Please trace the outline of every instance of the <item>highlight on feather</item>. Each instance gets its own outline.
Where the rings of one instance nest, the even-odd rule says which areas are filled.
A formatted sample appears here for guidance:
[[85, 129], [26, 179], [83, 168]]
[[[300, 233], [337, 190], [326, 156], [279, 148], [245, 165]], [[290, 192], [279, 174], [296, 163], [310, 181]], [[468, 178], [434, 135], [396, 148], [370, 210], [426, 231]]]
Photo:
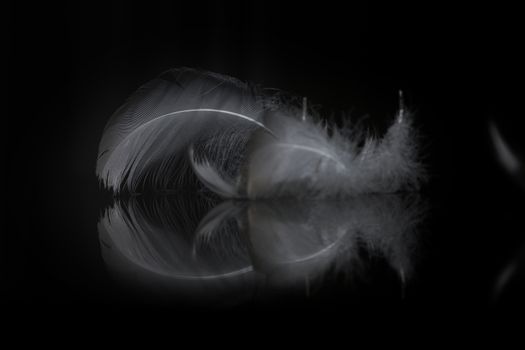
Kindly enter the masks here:
[[[525, 188], [525, 169], [523, 159], [524, 156], [511, 147], [510, 140], [506, 139], [498, 127], [495, 120], [489, 120], [488, 129], [495, 155], [500, 164], [507, 173], [523, 191]], [[503, 296], [514, 288], [521, 282], [524, 280], [525, 252], [525, 244], [523, 244], [508, 263], [501, 269], [493, 286], [493, 297], [495, 301], [500, 300]]]
[[501, 134], [494, 121], [489, 122], [489, 131], [493, 146], [497, 156], [498, 160], [500, 163], [510, 175], [514, 176], [518, 175], [520, 171], [523, 167], [521, 162], [517, 154], [511, 148], [508, 143]]
[[420, 162], [416, 134], [412, 124], [412, 116], [406, 112], [401, 92], [399, 112], [396, 119], [382, 138], [375, 138], [348, 123], [341, 128], [325, 126], [319, 117], [308, 113], [306, 97], [299, 106], [287, 101], [279, 91], [262, 89], [222, 75], [185, 68], [170, 71], [141, 88], [110, 120], [100, 143], [97, 174], [107, 188], [116, 192], [164, 191], [190, 185], [202, 186], [224, 198], [314, 197], [323, 198], [352, 196], [367, 193], [389, 193], [417, 189], [424, 178], [424, 172]]

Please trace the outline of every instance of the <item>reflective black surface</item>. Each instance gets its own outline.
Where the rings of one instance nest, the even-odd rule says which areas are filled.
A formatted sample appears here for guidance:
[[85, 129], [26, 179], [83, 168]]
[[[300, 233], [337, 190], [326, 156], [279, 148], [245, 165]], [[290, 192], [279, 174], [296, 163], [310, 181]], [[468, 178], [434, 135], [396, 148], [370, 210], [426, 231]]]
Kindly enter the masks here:
[[[522, 67], [520, 10], [490, 6], [404, 6], [396, 3], [384, 8], [358, 2], [345, 9], [321, 4], [299, 6], [261, 3], [239, 4], [209, 4], [182, 2], [142, 5], [113, 1], [101, 7], [89, 4], [13, 6], [9, 66], [9, 111], [5, 118], [5, 205], [2, 233], [2, 298], [11, 309], [94, 310], [102, 313], [108, 309], [189, 310], [217, 307], [221, 310], [329, 310], [337, 313], [362, 308], [408, 310], [427, 314], [470, 315], [481, 310], [517, 312], [523, 305], [523, 263], [525, 191], [500, 165], [490, 137], [489, 121], [493, 121], [523, 160], [522, 93]], [[334, 120], [363, 116], [373, 132], [382, 132], [395, 112], [399, 88], [405, 92], [406, 102], [416, 113], [431, 180], [421, 193], [425, 217], [416, 230], [399, 231], [395, 227], [407, 227], [403, 214], [407, 206], [369, 199], [346, 206], [302, 203], [296, 206], [225, 203], [225, 225], [203, 218], [220, 204], [193, 199], [180, 205], [181, 197], [160, 198], [155, 205], [137, 198], [117, 204], [99, 187], [94, 174], [98, 141], [108, 117], [141, 84], [167, 68], [186, 65], [200, 67], [291, 91], [323, 106], [318, 109], [327, 116], [349, 110], [351, 116], [336, 114]], [[251, 271], [225, 284], [198, 280], [181, 282], [171, 275], [203, 276], [241, 271], [251, 265]], [[102, 229], [109, 214], [121, 218], [122, 230], [111, 234]], [[231, 249], [221, 264], [208, 271], [206, 264], [217, 259], [223, 245]], [[332, 244], [336, 244], [311, 262], [290, 263], [316, 254]], [[133, 248], [145, 269], [120, 251]], [[170, 214], [160, 218], [154, 206], [167, 206]], [[376, 212], [375, 207], [392, 214], [391, 223]], [[294, 249], [282, 251], [272, 243], [277, 240]], [[376, 237], [369, 229], [372, 222], [382, 228]], [[129, 224], [134, 223], [135, 236], [126, 236]], [[176, 242], [181, 251], [162, 250]], [[308, 227], [301, 226], [305, 216], [312, 220]], [[199, 222], [207, 229], [198, 236]], [[139, 234], [146, 227], [153, 228], [146, 234]]]

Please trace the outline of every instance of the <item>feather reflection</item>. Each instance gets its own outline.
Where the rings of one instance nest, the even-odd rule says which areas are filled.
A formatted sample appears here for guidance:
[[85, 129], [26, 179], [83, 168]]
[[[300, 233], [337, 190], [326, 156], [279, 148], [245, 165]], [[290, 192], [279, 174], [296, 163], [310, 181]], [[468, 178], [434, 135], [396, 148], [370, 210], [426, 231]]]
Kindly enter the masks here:
[[310, 285], [322, 286], [325, 277], [332, 274], [349, 278], [365, 271], [373, 258], [383, 260], [403, 283], [412, 276], [418, 249], [417, 228], [422, 221], [425, 205], [417, 194], [363, 196], [341, 201], [228, 201], [220, 203], [210, 198], [197, 199], [187, 196], [158, 196], [151, 198], [139, 196], [117, 202], [105, 210], [98, 224], [103, 255], [110, 269], [119, 273], [133, 271], [132, 276], [137, 274], [160, 277], [173, 288], [197, 299], [208, 297], [237, 299], [240, 291], [250, 299], [263, 290], [283, 290], [300, 285], [306, 281]]

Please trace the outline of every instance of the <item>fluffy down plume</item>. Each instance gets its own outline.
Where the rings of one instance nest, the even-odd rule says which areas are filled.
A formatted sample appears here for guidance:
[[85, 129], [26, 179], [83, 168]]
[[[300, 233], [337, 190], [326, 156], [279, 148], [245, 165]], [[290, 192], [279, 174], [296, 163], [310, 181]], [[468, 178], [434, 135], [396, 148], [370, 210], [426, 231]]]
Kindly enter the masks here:
[[327, 125], [318, 118], [306, 112], [306, 108], [282, 101], [278, 92], [261, 89], [226, 76], [186, 68], [170, 71], [139, 89], [122, 108], [117, 111], [108, 124], [100, 144], [97, 174], [104, 184], [115, 192], [165, 191], [182, 187], [196, 182], [224, 198], [250, 198], [300, 197], [327, 198], [351, 196], [368, 193], [390, 193], [417, 189], [424, 175], [419, 159], [417, 142], [410, 114], [406, 113], [402, 103], [396, 118], [382, 138], [375, 138], [349, 125], [339, 128]]

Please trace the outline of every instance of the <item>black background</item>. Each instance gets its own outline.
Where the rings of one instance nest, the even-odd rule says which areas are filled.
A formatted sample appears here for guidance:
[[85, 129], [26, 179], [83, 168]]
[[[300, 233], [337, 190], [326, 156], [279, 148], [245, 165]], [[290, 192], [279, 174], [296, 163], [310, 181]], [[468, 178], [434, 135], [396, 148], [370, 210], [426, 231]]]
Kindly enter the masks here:
[[[170, 67], [188, 66], [215, 71], [308, 97], [327, 115], [344, 111], [353, 116], [368, 115], [380, 125], [387, 123], [397, 108], [397, 91], [404, 90], [408, 106], [417, 113], [417, 122], [424, 136], [425, 154], [431, 178], [423, 193], [432, 201], [424, 237], [425, 255], [419, 276], [410, 286], [407, 299], [393, 302], [387, 291], [377, 298], [398, 309], [436, 313], [515, 309], [520, 303], [523, 289], [514, 283], [498, 301], [493, 299], [493, 286], [502, 268], [516, 256], [525, 240], [521, 217], [525, 205], [523, 191], [510, 180], [496, 162], [488, 137], [487, 120], [495, 120], [516, 149], [523, 149], [521, 115], [523, 24], [517, 9], [503, 6], [442, 4], [373, 4], [362, 2], [307, 3], [174, 1], [133, 3], [128, 1], [74, 2], [67, 5], [18, 1], [9, 5], [8, 112], [4, 117], [4, 171], [7, 196], [4, 202], [2, 289], [8, 293], [5, 299], [12, 306], [34, 308], [110, 309], [115, 306], [160, 310], [162, 306], [147, 296], [113, 285], [100, 256], [96, 222], [105, 200], [94, 174], [98, 142], [107, 118], [140, 85]], [[298, 308], [340, 311], [359, 302], [347, 302], [341, 292], [311, 302], [305, 301]], [[278, 304], [275, 309], [286, 309], [286, 305]]]

